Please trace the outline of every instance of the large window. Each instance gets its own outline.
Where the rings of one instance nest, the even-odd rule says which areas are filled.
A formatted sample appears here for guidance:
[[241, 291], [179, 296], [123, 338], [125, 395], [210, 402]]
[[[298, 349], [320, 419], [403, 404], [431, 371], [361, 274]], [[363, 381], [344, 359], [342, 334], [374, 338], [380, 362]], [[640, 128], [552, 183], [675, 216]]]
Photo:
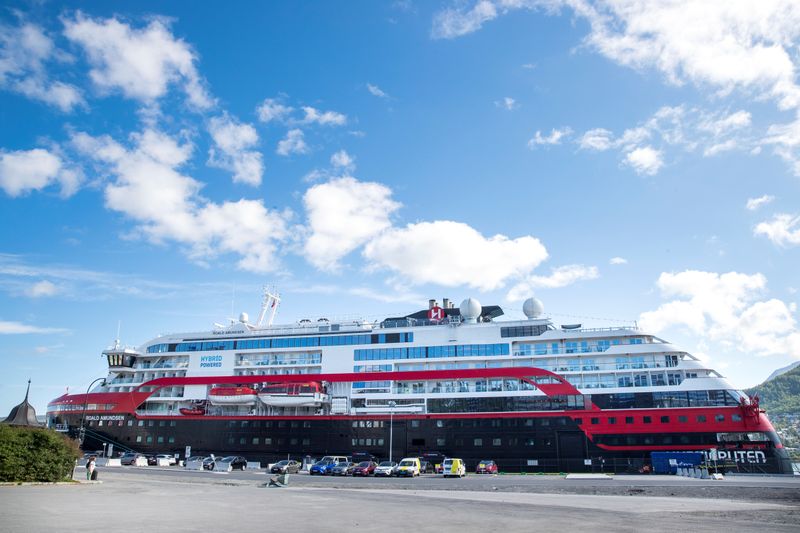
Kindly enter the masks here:
[[358, 349], [354, 351], [354, 360], [359, 361], [430, 358], [459, 357], [479, 356], [483, 357], [509, 355], [509, 344], [477, 344], [437, 346], [402, 348]]

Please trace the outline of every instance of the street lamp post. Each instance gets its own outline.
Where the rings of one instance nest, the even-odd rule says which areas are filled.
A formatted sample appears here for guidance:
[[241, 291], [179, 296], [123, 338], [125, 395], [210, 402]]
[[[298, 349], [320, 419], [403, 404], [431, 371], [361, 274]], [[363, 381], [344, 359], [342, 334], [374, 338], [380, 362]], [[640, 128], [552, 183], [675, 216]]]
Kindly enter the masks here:
[[82, 447], [84, 441], [85, 431], [84, 427], [85, 417], [86, 412], [88, 403], [88, 395], [90, 390], [93, 385], [99, 381], [103, 381], [102, 387], [105, 385], [105, 378], [101, 377], [96, 379], [90, 383], [87, 389], [84, 399], [82, 414], [80, 422], [79, 431], [79, 443]]
[[392, 461], [393, 437], [393, 415], [394, 409], [396, 405], [396, 402], [391, 400], [386, 403], [390, 408], [390, 427], [389, 450], [389, 461]]

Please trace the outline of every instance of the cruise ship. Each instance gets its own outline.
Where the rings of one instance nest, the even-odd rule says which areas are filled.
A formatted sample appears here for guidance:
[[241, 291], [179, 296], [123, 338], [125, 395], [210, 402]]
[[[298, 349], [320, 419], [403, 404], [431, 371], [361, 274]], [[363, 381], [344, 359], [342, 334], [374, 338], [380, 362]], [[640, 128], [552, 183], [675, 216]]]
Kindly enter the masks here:
[[84, 394], [65, 394], [48, 404], [47, 424], [81, 439], [86, 450], [108, 445], [141, 453], [230, 454], [268, 463], [288, 456], [300, 459], [335, 454], [368, 454], [380, 459], [432, 455], [464, 458], [468, 465], [490, 458], [507, 472], [648, 472], [653, 451], [701, 451], [732, 468], [747, 472], [791, 473], [789, 458], [759, 402], [734, 388], [723, 376], [686, 351], [637, 327], [587, 328], [579, 324], [557, 324], [543, 314], [543, 303], [532, 297], [523, 303], [524, 320], [503, 320], [503, 309], [467, 298], [457, 307], [450, 300], [430, 300], [427, 309], [381, 321], [306, 319], [287, 325], [272, 325], [281, 299], [275, 291], [265, 290], [259, 317], [252, 323], [244, 312], [237, 320], [204, 332], [161, 335], [134, 349], [116, 344], [103, 352], [108, 362], [108, 376]]

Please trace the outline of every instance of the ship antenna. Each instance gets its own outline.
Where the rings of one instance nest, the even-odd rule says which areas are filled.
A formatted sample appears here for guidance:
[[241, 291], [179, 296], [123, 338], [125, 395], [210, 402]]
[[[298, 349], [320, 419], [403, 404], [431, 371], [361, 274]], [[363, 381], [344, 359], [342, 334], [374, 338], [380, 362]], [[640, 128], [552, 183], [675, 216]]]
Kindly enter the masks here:
[[266, 323], [267, 327], [271, 326], [275, 317], [280, 300], [280, 295], [274, 287], [270, 288], [265, 286], [262, 291], [264, 291], [261, 310], [256, 325], [257, 327], [261, 327], [266, 316], [268, 309], [270, 312], [270, 316]]
[[120, 345], [120, 336], [121, 324], [121, 320], [118, 320], [118, 325], [117, 332], [114, 349], [119, 349]]

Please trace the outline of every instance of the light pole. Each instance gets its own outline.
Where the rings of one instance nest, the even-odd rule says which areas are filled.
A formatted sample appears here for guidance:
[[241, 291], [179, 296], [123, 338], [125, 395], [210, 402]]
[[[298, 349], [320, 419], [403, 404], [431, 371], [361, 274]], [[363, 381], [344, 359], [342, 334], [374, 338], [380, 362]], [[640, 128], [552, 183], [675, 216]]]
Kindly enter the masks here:
[[102, 387], [105, 385], [105, 378], [101, 377], [96, 379], [90, 383], [87, 389], [84, 399], [83, 409], [79, 429], [79, 443], [82, 447], [85, 435], [84, 424], [86, 411], [88, 403], [88, 395], [91, 388], [95, 383], [99, 381], [103, 381]]
[[393, 435], [393, 412], [396, 405], [395, 401], [390, 400], [390, 401], [386, 402], [390, 409], [390, 422], [389, 457], [389, 461], [392, 462]]

